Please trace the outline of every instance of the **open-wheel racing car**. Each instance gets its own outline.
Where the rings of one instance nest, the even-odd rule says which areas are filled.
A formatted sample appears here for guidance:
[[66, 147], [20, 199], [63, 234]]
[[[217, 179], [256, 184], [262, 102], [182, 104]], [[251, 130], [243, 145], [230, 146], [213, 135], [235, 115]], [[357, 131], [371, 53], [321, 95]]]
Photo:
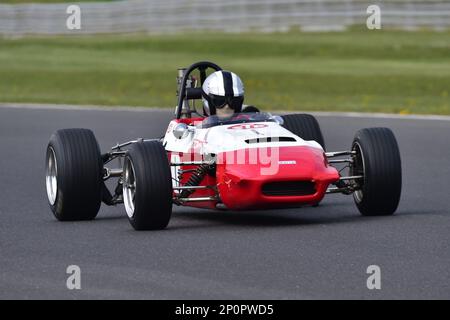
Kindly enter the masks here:
[[[325, 152], [324, 140], [318, 122], [311, 114], [291, 114], [276, 116], [263, 112], [252, 106], [245, 107], [227, 118], [221, 118], [214, 114], [206, 115], [196, 110], [194, 101], [204, 98], [205, 93], [202, 88], [209, 70], [222, 71], [220, 67], [210, 62], [198, 62], [185, 69], [178, 69], [178, 102], [174, 117], [162, 139], [139, 139], [116, 145], [108, 152], [102, 154], [93, 132], [87, 129], [65, 129], [56, 131], [51, 137], [46, 153], [46, 187], [49, 204], [56, 218], [62, 221], [95, 219], [102, 202], [108, 205], [124, 204], [129, 221], [136, 230], [164, 229], [168, 225], [174, 204], [202, 208], [226, 210], [242, 210], [297, 207], [308, 205], [317, 206], [327, 193], [352, 194], [357, 207], [362, 215], [374, 216], [394, 214], [400, 199], [402, 179], [400, 154], [396, 140], [391, 130], [387, 128], [367, 128], [358, 131], [348, 151]], [[113, 192], [107, 186], [106, 181], [117, 178]], [[116, 158], [118, 165], [113, 168], [109, 167]]]

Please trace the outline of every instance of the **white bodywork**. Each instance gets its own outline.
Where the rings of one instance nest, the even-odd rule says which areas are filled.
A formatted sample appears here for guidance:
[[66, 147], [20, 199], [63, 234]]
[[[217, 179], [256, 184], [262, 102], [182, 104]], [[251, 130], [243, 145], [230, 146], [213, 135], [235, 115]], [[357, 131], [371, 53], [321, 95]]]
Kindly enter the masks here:
[[[188, 126], [189, 131], [183, 138], [179, 139], [174, 136], [173, 130], [178, 123], [175, 121], [171, 121], [163, 141], [166, 150], [174, 152], [187, 153], [195, 150], [195, 153], [203, 154], [218, 154], [224, 152], [252, 148], [276, 147], [293, 146], [308, 146], [321, 149], [323, 148], [316, 141], [307, 141], [302, 139], [275, 122], [256, 122], [237, 124], [223, 125], [219, 125], [209, 128], [201, 128], [194, 126]], [[259, 139], [265, 138], [291, 138], [295, 141], [275, 141], [266, 142], [248, 143], [244, 140]]]

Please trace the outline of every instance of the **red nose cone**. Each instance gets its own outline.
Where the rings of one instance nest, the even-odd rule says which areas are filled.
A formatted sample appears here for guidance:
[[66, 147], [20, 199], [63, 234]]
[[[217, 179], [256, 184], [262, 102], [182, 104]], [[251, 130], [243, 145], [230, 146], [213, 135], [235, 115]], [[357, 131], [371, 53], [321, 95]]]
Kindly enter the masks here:
[[329, 184], [339, 179], [339, 174], [335, 168], [326, 165], [326, 160], [322, 150], [306, 146], [297, 146], [295, 147], [259, 148], [232, 151], [218, 155], [217, 176], [217, 185], [221, 199], [227, 208], [236, 210], [243, 209], [254, 209], [272, 207], [290, 207], [317, 203], [321, 201]]

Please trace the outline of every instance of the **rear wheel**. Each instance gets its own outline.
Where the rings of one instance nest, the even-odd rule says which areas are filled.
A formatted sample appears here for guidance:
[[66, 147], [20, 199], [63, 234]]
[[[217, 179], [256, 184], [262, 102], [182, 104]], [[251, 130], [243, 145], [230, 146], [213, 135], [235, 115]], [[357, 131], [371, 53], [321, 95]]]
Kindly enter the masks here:
[[386, 128], [368, 128], [360, 130], [356, 134], [352, 146], [352, 151], [355, 151], [354, 162], [351, 166], [350, 171], [350, 176], [363, 175], [364, 177], [360, 182], [360, 189], [354, 192], [354, 200], [361, 214], [368, 216], [374, 216], [391, 215], [396, 211], [400, 199], [402, 182], [401, 160], [398, 145], [394, 135], [390, 129]]
[[52, 211], [57, 219], [62, 221], [95, 219], [101, 204], [102, 171], [103, 165], [101, 158], [100, 149], [94, 134], [89, 129], [65, 129], [56, 131], [51, 137], [47, 148], [46, 157], [46, 186], [48, 201]]
[[128, 218], [134, 229], [139, 230], [154, 230], [163, 229], [168, 225], [172, 211], [172, 181], [168, 158], [165, 149], [159, 141], [142, 141], [132, 145], [125, 158], [124, 164], [123, 181], [123, 191], [124, 203]]
[[305, 140], [313, 140], [320, 144], [325, 151], [325, 145], [323, 136], [318, 122], [314, 116], [307, 114], [290, 114], [282, 116], [284, 122], [283, 127], [290, 131], [301, 138]]

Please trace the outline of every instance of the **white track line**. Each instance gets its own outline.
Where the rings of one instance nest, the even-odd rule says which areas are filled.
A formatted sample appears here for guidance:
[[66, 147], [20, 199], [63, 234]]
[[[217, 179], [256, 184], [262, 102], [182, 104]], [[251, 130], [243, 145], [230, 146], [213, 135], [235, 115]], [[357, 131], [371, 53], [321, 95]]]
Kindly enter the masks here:
[[376, 118], [393, 119], [416, 120], [431, 120], [450, 121], [450, 116], [438, 115], [428, 115], [410, 114], [406, 115], [400, 114], [378, 113], [351, 112], [324, 112], [312, 111], [307, 113], [317, 116], [332, 117], [339, 117], [362, 118]]
[[[167, 112], [171, 110], [170, 108], [156, 107], [144, 107], [138, 106], [134, 107], [130, 106], [111, 106], [89, 105], [79, 105], [57, 104], [49, 104], [27, 103], [0, 103], [0, 108], [24, 109], [47, 110], [65, 110], [98, 111], [120, 111], [143, 112]], [[175, 110], [175, 107], [172, 109]]]
[[[51, 104], [19, 103], [0, 103], [0, 108], [28, 109], [45, 110], [61, 110], [102, 111], [118, 111], [141, 112], [167, 112], [175, 109], [175, 107], [171, 108], [155, 107], [142, 107], [120, 106], [105, 106], [83, 105]], [[429, 120], [450, 121], [450, 116], [440, 115], [420, 115], [416, 114], [404, 115], [400, 114], [378, 113], [350, 112], [332, 112], [310, 111], [305, 110], [291, 111], [276, 110], [275, 112], [281, 114], [287, 114], [296, 112], [307, 113], [321, 117], [373, 118], [393, 119], [414, 120]]]

